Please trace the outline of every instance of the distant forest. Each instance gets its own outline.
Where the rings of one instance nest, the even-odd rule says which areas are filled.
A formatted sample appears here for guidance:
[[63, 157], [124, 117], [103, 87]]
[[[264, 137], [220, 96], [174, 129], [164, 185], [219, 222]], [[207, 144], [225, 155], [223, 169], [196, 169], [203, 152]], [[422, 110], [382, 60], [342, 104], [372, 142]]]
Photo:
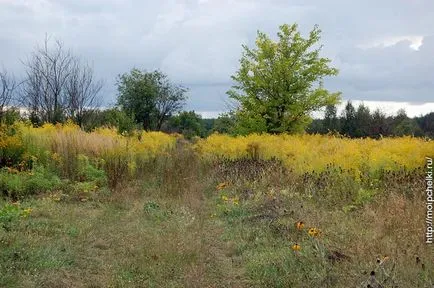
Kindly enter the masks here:
[[[338, 114], [336, 106], [332, 105], [327, 106], [323, 119], [314, 119], [306, 129], [306, 133], [313, 134], [329, 134], [342, 135], [353, 138], [357, 138], [368, 137], [377, 139], [388, 136], [406, 136], [425, 137], [434, 139], [434, 112], [421, 116], [412, 118], [408, 117], [404, 109], [399, 110], [397, 114], [388, 116], [385, 113], [378, 109], [372, 112], [368, 107], [362, 104], [356, 107], [349, 101], [342, 112]], [[235, 120], [232, 114], [222, 114], [218, 118], [210, 119], [204, 119], [197, 113], [193, 111], [183, 111], [175, 115], [169, 117], [159, 130], [169, 133], [179, 133], [190, 139], [194, 137], [205, 137], [213, 133], [225, 133], [236, 135], [236, 131], [233, 130]], [[122, 111], [116, 107], [108, 109], [97, 109], [85, 112], [84, 120], [81, 126], [85, 131], [90, 131], [98, 127], [109, 126], [117, 127], [119, 133], [129, 133], [140, 126], [130, 117]], [[10, 109], [3, 113], [1, 121], [11, 123], [22, 118], [17, 109]]]
[[[405, 136], [426, 137], [434, 139], [434, 112], [419, 117], [409, 118], [404, 109], [399, 110], [397, 114], [388, 116], [382, 111], [378, 109], [372, 112], [366, 105], [361, 104], [356, 107], [349, 100], [341, 114], [338, 114], [336, 105], [330, 105], [326, 107], [324, 118], [320, 119], [314, 119], [305, 131], [310, 134], [336, 134], [354, 138], [368, 137], [377, 139], [388, 136]], [[211, 132], [231, 133], [231, 118], [228, 116], [224, 116], [217, 119], [204, 119], [204, 127], [212, 127]]]
[[337, 111], [336, 106], [327, 106], [326, 109], [324, 119], [314, 119], [307, 129], [308, 133], [315, 133], [319, 134], [336, 133], [354, 138], [364, 137], [379, 138], [385, 136], [410, 136], [434, 138], [434, 112], [418, 117], [412, 118], [408, 117], [404, 109], [399, 110], [397, 114], [392, 116], [386, 116], [385, 113], [378, 109], [372, 112], [368, 107], [362, 104], [356, 107], [349, 101], [340, 115], [337, 115]]

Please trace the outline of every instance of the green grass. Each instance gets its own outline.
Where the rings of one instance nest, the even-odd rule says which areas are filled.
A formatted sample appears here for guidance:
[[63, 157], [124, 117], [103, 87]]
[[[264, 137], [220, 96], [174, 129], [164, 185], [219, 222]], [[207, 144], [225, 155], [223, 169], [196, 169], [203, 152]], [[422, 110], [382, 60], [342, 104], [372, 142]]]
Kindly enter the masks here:
[[[423, 243], [424, 203], [420, 196], [408, 197], [410, 187], [416, 191], [422, 188], [420, 184], [388, 187], [362, 187], [362, 184], [336, 178], [313, 194], [314, 182], [303, 182], [295, 176], [271, 170], [245, 178], [226, 172], [223, 176], [199, 161], [190, 151], [181, 150], [165, 159], [157, 159], [143, 169], [141, 177], [129, 180], [110, 190], [103, 171], [96, 168], [85, 158], [81, 158], [80, 182], [64, 181], [39, 193], [22, 197], [19, 204], [11, 204], [13, 199], [5, 198], [0, 200], [0, 245], [0, 287], [367, 287], [371, 271], [375, 271], [377, 280], [385, 287], [432, 287], [434, 279], [433, 249]], [[316, 227], [322, 232], [320, 237], [312, 237], [306, 231], [311, 227]], [[304, 230], [297, 230], [294, 224], [302, 220], [305, 224]], [[229, 184], [218, 191], [216, 185], [225, 181]], [[297, 242], [302, 248], [295, 253], [291, 248]], [[385, 263], [377, 263], [377, 256], [381, 260], [387, 255]], [[23, 211], [27, 208], [33, 209], [28, 216]], [[56, 180], [47, 172], [47, 179]]]

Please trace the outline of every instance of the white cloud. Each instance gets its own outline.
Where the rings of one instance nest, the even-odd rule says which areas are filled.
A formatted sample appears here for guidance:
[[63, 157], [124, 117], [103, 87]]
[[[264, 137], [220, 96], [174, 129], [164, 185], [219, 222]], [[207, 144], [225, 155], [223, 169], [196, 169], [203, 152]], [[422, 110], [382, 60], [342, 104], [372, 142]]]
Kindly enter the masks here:
[[410, 41], [409, 42], [409, 47], [415, 50], [419, 50], [419, 47], [423, 44], [423, 40], [424, 36], [422, 35], [409, 35], [405, 36], [396, 36], [388, 37], [380, 39], [375, 39], [367, 43], [363, 44], [357, 45], [358, 48], [366, 49], [379, 47], [382, 48], [393, 46], [400, 42]]

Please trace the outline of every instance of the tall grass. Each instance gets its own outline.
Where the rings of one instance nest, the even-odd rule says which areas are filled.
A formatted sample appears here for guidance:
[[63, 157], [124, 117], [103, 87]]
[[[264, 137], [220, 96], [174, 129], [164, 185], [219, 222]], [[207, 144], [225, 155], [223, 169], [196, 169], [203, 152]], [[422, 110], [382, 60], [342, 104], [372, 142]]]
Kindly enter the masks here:
[[104, 169], [106, 171], [110, 187], [115, 187], [119, 183], [129, 179], [137, 173], [137, 167], [141, 167], [151, 159], [165, 153], [174, 147], [177, 137], [158, 132], [137, 132], [130, 136], [124, 136], [117, 134], [116, 129], [102, 128], [90, 133], [86, 133], [72, 123], [57, 125], [46, 124], [39, 128], [18, 124], [21, 134], [20, 138], [27, 157], [33, 159], [38, 163], [58, 171], [61, 177], [73, 180], [79, 180], [80, 173], [79, 160], [79, 155], [83, 155], [89, 158], [93, 162], [103, 163]]

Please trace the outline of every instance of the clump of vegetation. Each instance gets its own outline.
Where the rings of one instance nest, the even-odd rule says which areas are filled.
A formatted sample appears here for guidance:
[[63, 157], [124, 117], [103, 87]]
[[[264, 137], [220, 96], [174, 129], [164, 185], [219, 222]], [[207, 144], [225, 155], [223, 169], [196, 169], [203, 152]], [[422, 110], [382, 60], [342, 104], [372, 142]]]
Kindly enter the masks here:
[[36, 167], [30, 171], [25, 171], [21, 172], [13, 168], [5, 168], [0, 171], [0, 191], [3, 196], [9, 197], [12, 199], [19, 199], [31, 195], [35, 195], [48, 192], [54, 190], [60, 186], [61, 182], [60, 178], [56, 175], [42, 167]]
[[13, 228], [14, 222], [15, 222], [19, 220], [19, 218], [25, 218], [29, 216], [31, 214], [32, 210], [31, 208], [27, 208], [21, 207], [20, 203], [19, 202], [15, 202], [11, 204], [5, 204], [0, 210], [0, 228], [4, 229], [7, 233], [8, 232]]

